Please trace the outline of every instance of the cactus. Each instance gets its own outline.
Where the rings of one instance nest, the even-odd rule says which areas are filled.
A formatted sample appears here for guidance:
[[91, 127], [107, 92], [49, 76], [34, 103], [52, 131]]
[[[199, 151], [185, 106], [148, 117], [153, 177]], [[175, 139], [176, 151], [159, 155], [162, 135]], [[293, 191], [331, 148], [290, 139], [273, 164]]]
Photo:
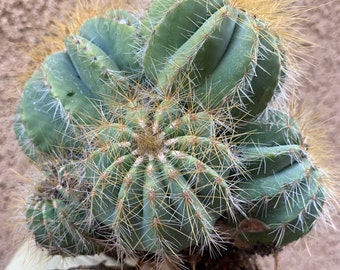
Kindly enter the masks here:
[[325, 187], [321, 185], [322, 172], [310, 162], [306, 147], [301, 136], [300, 128], [290, 116], [280, 111], [270, 110], [268, 116], [239, 128], [239, 136], [234, 140], [244, 161], [245, 173], [236, 174], [239, 200], [243, 201], [247, 214], [246, 218], [241, 216], [237, 223], [232, 225], [238, 228], [236, 233], [247, 242], [281, 246], [296, 240], [309, 231], [316, 219], [321, 213], [325, 198]]
[[[322, 184], [323, 173], [312, 163], [299, 126], [285, 110], [275, 110], [268, 104], [277, 102], [275, 97], [280, 93], [289, 64], [283, 39], [269, 29], [267, 23], [226, 1], [218, 0], [155, 0], [141, 22], [132, 14], [126, 11], [115, 10], [87, 20], [78, 31], [64, 40], [66, 50], [49, 55], [25, 84], [22, 100], [18, 108], [14, 126], [18, 140], [24, 151], [45, 173], [45, 180], [37, 182], [33, 195], [28, 199], [26, 217], [28, 226], [38, 244], [48, 249], [51, 254], [72, 255], [115, 251], [119, 255], [151, 255], [170, 262], [181, 262], [181, 252], [186, 249], [223, 247], [226, 241], [237, 239], [251, 247], [260, 244], [264, 246], [278, 248], [301, 237], [308, 232], [321, 212], [325, 197], [325, 188]], [[220, 230], [216, 224], [222, 220], [227, 230]]]
[[[284, 72], [284, 64], [282, 64], [284, 53], [279, 47], [279, 40], [276, 36], [269, 33], [264, 24], [245, 12], [234, 8], [223, 1], [201, 1], [168, 1], [169, 7], [164, 12], [164, 17], [160, 19], [158, 14], [154, 15], [154, 10], [157, 10], [163, 1], [155, 1], [145, 19], [147, 28], [142, 30], [147, 41], [143, 61], [145, 72], [148, 78], [155, 83], [162, 96], [166, 96], [177, 92], [181, 89], [179, 95], [189, 95], [198, 105], [206, 109], [228, 108], [230, 115], [239, 118], [252, 117], [262, 112], [278, 88], [281, 76]], [[198, 6], [193, 13], [192, 6]], [[149, 28], [153, 31], [148, 33]], [[176, 22], [176, 27], [172, 26]], [[171, 38], [167, 38], [170, 34]]]

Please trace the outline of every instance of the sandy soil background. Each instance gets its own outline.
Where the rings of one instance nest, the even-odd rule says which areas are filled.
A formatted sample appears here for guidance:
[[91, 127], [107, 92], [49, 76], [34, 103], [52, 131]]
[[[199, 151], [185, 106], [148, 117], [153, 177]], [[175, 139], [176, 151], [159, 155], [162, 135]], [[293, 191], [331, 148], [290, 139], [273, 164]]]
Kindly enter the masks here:
[[[28, 62], [27, 57], [18, 50], [18, 45], [25, 43], [35, 47], [37, 40], [34, 33], [37, 29], [41, 33], [45, 32], [45, 26], [49, 23], [50, 19], [60, 15], [61, 11], [66, 7], [66, 0], [0, 0], [0, 270], [6, 265], [25, 233], [17, 218], [23, 214], [15, 210], [15, 206], [23, 205], [22, 194], [26, 182], [25, 177], [31, 177], [36, 173], [33, 167], [21, 152], [15, 139], [12, 124], [16, 106], [21, 90], [17, 83], [16, 76], [25, 70]], [[304, 79], [300, 91], [300, 98], [306, 102], [306, 107], [322, 113], [326, 118], [329, 124], [329, 141], [333, 148], [335, 153], [339, 153], [340, 147], [340, 102], [340, 77], [339, 73], [340, 63], [340, 0], [301, 0], [297, 3], [311, 8], [306, 14], [305, 32], [310, 40], [316, 44], [311, 51], [311, 64], [306, 69], [308, 77]], [[331, 228], [326, 229], [319, 223], [317, 228], [311, 236], [285, 248], [280, 257], [280, 270], [297, 269], [319, 270], [338, 269], [340, 262], [340, 232]], [[265, 260], [259, 259], [263, 269], [274, 269], [274, 263], [273, 258], [266, 258]], [[335, 209], [331, 211], [335, 227], [340, 228], [340, 213]]]

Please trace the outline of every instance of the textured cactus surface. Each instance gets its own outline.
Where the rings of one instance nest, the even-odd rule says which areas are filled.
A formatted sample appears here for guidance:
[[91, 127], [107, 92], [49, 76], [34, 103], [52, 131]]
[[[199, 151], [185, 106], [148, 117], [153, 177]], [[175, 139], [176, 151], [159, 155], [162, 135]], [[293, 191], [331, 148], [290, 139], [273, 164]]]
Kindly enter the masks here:
[[[37, 242], [54, 254], [70, 255], [90, 254], [115, 250], [119, 253], [132, 254], [139, 252], [156, 255], [163, 259], [180, 258], [180, 251], [190, 247], [214, 248], [236, 238], [250, 246], [259, 244], [279, 247], [297, 239], [308, 232], [321, 212], [325, 197], [321, 171], [312, 164], [299, 126], [287, 111], [271, 108], [282, 87], [288, 64], [281, 38], [267, 27], [267, 23], [225, 1], [219, 0], [155, 0], [141, 22], [127, 11], [109, 11], [102, 16], [89, 19], [74, 33], [64, 39], [66, 50], [48, 56], [26, 84], [16, 117], [15, 128], [18, 140], [24, 151], [45, 173], [45, 179], [36, 183], [34, 193], [27, 202], [27, 223]], [[225, 232], [215, 226], [218, 220], [223, 220]]]
[[241, 135], [235, 141], [239, 148], [240, 154], [244, 159], [244, 163], [246, 175], [237, 176], [237, 183], [239, 199], [245, 202], [244, 207], [248, 217], [239, 219], [239, 223], [234, 225], [238, 226], [238, 233], [248, 241], [256, 243], [283, 245], [296, 240], [309, 231], [315, 219], [322, 210], [325, 197], [325, 188], [320, 185], [322, 173], [310, 161], [302, 140], [299, 128], [293, 119], [283, 112], [270, 110], [268, 116], [241, 127], [239, 131]]

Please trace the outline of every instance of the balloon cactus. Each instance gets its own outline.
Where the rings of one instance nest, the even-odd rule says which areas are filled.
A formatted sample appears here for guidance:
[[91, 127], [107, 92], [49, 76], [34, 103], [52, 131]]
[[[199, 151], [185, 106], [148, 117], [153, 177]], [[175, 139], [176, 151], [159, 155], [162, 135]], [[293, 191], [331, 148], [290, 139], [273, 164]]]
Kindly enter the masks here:
[[[249, 247], [260, 244], [269, 248], [278, 248], [299, 238], [310, 230], [321, 212], [325, 198], [325, 188], [322, 183], [323, 173], [312, 163], [299, 126], [286, 110], [274, 108], [279, 99], [289, 65], [289, 61], [282, 37], [270, 29], [268, 23], [224, 0], [155, 0], [141, 21], [128, 11], [112, 10], [84, 22], [78, 31], [64, 39], [65, 51], [54, 53], [47, 57], [26, 83], [15, 121], [15, 131], [22, 149], [44, 173], [45, 179], [36, 183], [34, 193], [28, 200], [26, 216], [28, 226], [38, 244], [48, 249], [50, 253], [71, 256], [113, 251], [122, 256], [144, 254], [172, 262], [184, 259], [180, 252], [188, 248], [215, 249], [227, 242], [241, 241]], [[223, 230], [216, 224], [222, 222]]]

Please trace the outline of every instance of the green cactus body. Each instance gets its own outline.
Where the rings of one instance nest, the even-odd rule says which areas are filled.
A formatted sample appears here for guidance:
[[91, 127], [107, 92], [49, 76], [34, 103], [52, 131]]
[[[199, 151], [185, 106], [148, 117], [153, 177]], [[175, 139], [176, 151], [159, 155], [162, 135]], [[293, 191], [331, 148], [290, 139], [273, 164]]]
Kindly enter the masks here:
[[91, 227], [86, 224], [86, 210], [79, 211], [79, 206], [68, 202], [67, 204], [62, 199], [49, 199], [43, 200], [40, 198], [37, 200], [32, 199], [26, 213], [26, 216], [29, 223], [29, 229], [34, 232], [36, 242], [49, 249], [50, 254], [66, 255], [81, 254], [96, 254], [99, 250], [99, 245], [94, 244], [97, 243], [91, 239], [93, 232], [88, 231]]
[[[185, 98], [188, 94], [190, 99], [195, 99], [196, 106], [201, 106], [206, 109], [215, 109], [223, 107], [233, 108], [230, 112], [232, 116], [239, 118], [250, 118], [262, 112], [267, 106], [279, 84], [282, 65], [281, 63], [283, 52], [279, 50], [277, 44], [278, 40], [266, 30], [264, 25], [244, 12], [227, 5], [209, 5], [210, 11], [203, 24], [194, 19], [198, 15], [189, 8], [182, 7], [182, 5], [196, 5], [202, 8], [207, 2], [191, 0], [179, 3], [174, 1], [174, 8], [169, 9], [163, 19], [159, 19], [158, 15], [151, 13], [145, 17], [147, 27], [154, 26], [153, 31], [147, 35], [148, 41], [143, 58], [146, 74], [159, 88], [159, 92], [166, 96], [172, 93], [176, 93]], [[177, 9], [188, 13], [177, 17]], [[202, 14], [198, 13], [204, 19], [206, 15], [204, 8]], [[174, 27], [174, 16], [177, 20]], [[153, 5], [157, 6], [158, 1]]]
[[[299, 127], [286, 112], [268, 109], [268, 104], [281, 86], [281, 79], [287, 66], [279, 37], [267, 29], [265, 23], [223, 1], [189, 0], [155, 0], [142, 22], [126, 11], [108, 11], [105, 15], [87, 20], [78, 32], [64, 40], [66, 51], [50, 55], [26, 84], [14, 125], [18, 140], [27, 155], [45, 171], [46, 180], [37, 183], [34, 194], [29, 200], [26, 216], [29, 229], [33, 232], [37, 243], [49, 249], [52, 254], [77, 255], [116, 250], [120, 254], [154, 254], [164, 259], [175, 258], [180, 261], [181, 251], [187, 248], [217, 246], [227, 232], [220, 232], [215, 226], [217, 221], [223, 219], [231, 231], [230, 238], [237, 237], [251, 245], [282, 246], [306, 234], [321, 211], [325, 195], [320, 179], [324, 175], [310, 162], [309, 153], [303, 147], [303, 139]], [[261, 229], [254, 229], [256, 223], [262, 225]]]
[[[109, 56], [109, 59], [114, 62], [118, 69], [118, 71], [124, 72], [126, 74], [131, 75], [140, 69], [140, 63], [136, 58], [140, 45], [138, 42], [138, 38], [140, 23], [133, 15], [125, 11], [113, 10], [115, 11], [108, 11], [105, 17], [93, 18], [86, 21], [79, 30], [79, 35], [89, 41], [92, 41], [88, 44], [94, 44], [106, 53], [105, 57]], [[110, 67], [106, 67], [108, 72]], [[115, 68], [111, 71], [117, 71]]]
[[[321, 213], [325, 197], [324, 189], [320, 184], [321, 173], [310, 162], [303, 146], [299, 128], [289, 116], [279, 111], [269, 111], [269, 118], [258, 123], [254, 122], [245, 127], [241, 127], [239, 131], [245, 131], [235, 140], [240, 142], [240, 151], [245, 159], [245, 175], [240, 174], [237, 186], [241, 197], [240, 201], [246, 201], [247, 217], [241, 217], [241, 221], [237, 224], [241, 237], [254, 244], [261, 243], [281, 246], [298, 239], [310, 230], [315, 220]], [[259, 230], [256, 226], [259, 221], [262, 225]]]
[[[87, 181], [92, 182], [94, 187], [91, 194], [93, 214], [96, 219], [112, 229], [125, 247], [134, 250], [149, 251], [154, 253], [179, 251], [187, 246], [200, 244], [208, 239], [214, 230], [213, 226], [216, 220], [225, 211], [228, 201], [229, 186], [225, 181], [216, 181], [229, 174], [231, 166], [230, 157], [231, 153], [227, 145], [221, 144], [214, 138], [215, 134], [213, 122], [209, 115], [205, 113], [183, 113], [183, 109], [176, 109], [177, 104], [171, 104], [166, 100], [153, 109], [147, 111], [143, 108], [131, 103], [130, 110], [124, 113], [124, 122], [108, 124], [105, 128], [97, 132], [106, 145], [100, 146], [87, 161]], [[169, 114], [169, 106], [173, 110], [174, 114]], [[216, 160], [217, 152], [222, 159]], [[152, 122], [147, 119], [153, 114]], [[215, 194], [208, 195], [213, 189]], [[109, 138], [110, 145], [106, 146]]]

